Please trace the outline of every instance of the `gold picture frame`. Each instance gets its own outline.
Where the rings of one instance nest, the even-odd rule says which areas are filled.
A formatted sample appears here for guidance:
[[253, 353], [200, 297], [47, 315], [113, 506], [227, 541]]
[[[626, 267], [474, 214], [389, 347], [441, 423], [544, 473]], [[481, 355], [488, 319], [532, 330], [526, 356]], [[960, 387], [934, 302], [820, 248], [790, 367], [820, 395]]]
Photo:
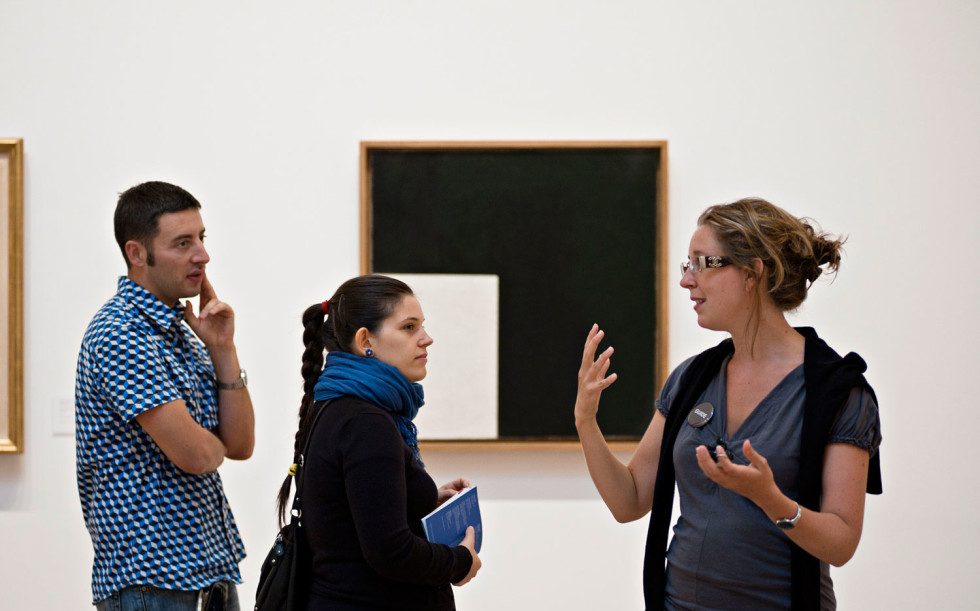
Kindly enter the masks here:
[[0, 264], [0, 284], [7, 287], [7, 298], [0, 301], [0, 398], [4, 401], [0, 405], [0, 453], [24, 453], [23, 400], [23, 152], [23, 139], [0, 139], [0, 208], [3, 212], [0, 216], [0, 256], [3, 260]]

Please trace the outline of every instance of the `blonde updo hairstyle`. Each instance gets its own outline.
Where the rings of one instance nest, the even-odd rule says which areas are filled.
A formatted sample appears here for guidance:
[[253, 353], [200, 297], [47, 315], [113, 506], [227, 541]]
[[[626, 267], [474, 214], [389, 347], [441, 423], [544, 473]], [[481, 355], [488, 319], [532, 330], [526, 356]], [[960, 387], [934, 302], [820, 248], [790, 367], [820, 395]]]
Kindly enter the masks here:
[[846, 238], [833, 236], [815, 229], [811, 219], [795, 217], [784, 210], [761, 198], [744, 198], [732, 203], [712, 206], [705, 210], [698, 219], [698, 225], [710, 227], [735, 266], [746, 270], [754, 275], [754, 259], [760, 259], [764, 266], [765, 283], [759, 284], [768, 287], [768, 294], [779, 309], [784, 312], [794, 310], [802, 304], [812, 283], [826, 271], [835, 274], [840, 265], [842, 246]]

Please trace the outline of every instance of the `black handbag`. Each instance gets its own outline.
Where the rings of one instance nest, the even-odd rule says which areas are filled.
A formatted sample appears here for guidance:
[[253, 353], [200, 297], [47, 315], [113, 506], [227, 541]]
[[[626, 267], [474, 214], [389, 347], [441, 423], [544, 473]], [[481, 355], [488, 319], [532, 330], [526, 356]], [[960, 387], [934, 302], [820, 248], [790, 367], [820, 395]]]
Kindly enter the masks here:
[[299, 457], [290, 472], [296, 489], [289, 522], [281, 528], [270, 551], [262, 564], [256, 594], [255, 611], [299, 611], [305, 607], [309, 593], [310, 579], [310, 555], [302, 523], [301, 499], [304, 479], [303, 474], [305, 459], [315, 426], [326, 405], [317, 412], [308, 434], [303, 452]]

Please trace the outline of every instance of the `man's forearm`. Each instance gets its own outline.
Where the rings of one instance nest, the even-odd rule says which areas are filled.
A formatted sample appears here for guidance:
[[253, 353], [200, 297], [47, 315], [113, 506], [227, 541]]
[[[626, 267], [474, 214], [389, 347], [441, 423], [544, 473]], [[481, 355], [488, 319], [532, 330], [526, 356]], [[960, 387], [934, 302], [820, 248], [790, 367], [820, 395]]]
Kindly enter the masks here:
[[226, 456], [231, 459], [242, 460], [249, 458], [254, 448], [254, 413], [248, 388], [241, 388], [233, 390], [218, 390], [219, 408], [219, 419], [218, 434], [227, 449]]
[[218, 394], [219, 422], [217, 433], [226, 448], [226, 457], [243, 461], [251, 456], [254, 448], [254, 414], [249, 392], [246, 386], [229, 390], [221, 388], [221, 384], [229, 384], [239, 379], [242, 371], [234, 344], [227, 346], [210, 346], [209, 350], [219, 386]]

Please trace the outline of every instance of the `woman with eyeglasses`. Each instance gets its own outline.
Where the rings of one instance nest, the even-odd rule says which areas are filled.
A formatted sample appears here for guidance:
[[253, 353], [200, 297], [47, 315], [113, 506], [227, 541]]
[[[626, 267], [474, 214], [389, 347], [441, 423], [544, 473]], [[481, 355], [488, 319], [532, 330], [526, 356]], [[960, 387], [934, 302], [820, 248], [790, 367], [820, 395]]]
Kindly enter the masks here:
[[[708, 208], [699, 218], [682, 271], [681, 286], [689, 291], [699, 326], [731, 335], [715, 347], [686, 360], [670, 374], [657, 400], [653, 419], [628, 464], [620, 462], [606, 444], [596, 419], [601, 393], [617, 380], [609, 371], [612, 346], [595, 356], [604, 334], [596, 324], [588, 334], [579, 375], [575, 420], [590, 474], [605, 503], [619, 522], [633, 521], [651, 513], [644, 567], [644, 591], [647, 609], [836, 609], [829, 565], [841, 566], [853, 556], [861, 537], [865, 494], [882, 492], [877, 450], [882, 437], [875, 395], [864, 376], [865, 362], [853, 352], [842, 358], [810, 328], [793, 328], [785, 317], [803, 302], [812, 283], [825, 271], [837, 272], [843, 240], [816, 230], [811, 224], [758, 197]], [[668, 548], [675, 484], [679, 494], [680, 513]]]

